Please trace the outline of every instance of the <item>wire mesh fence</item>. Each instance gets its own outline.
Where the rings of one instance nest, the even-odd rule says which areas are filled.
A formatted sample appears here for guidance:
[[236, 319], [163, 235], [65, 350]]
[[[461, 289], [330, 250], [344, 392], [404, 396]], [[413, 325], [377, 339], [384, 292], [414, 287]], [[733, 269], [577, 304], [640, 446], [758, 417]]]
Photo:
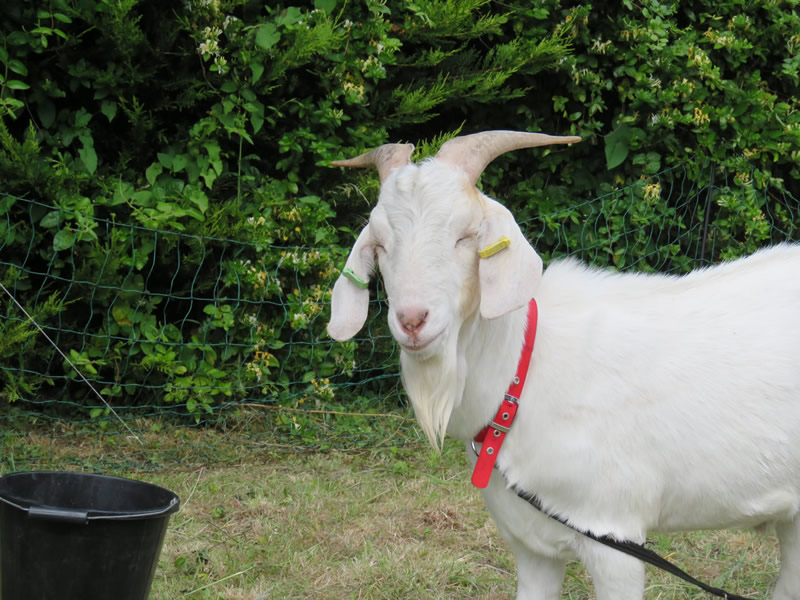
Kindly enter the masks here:
[[[0, 292], [0, 423], [3, 428], [3, 460], [7, 467], [40, 465], [45, 458], [26, 454], [23, 441], [35, 432], [46, 439], [90, 434], [96, 445], [124, 444], [126, 458], [139, 464], [190, 463], [214, 447], [214, 436], [238, 433], [253, 443], [273, 444], [276, 427], [290, 433], [288, 445], [317, 448], [358, 443], [356, 431], [364, 430], [364, 440], [392, 439], [408, 419], [387, 409], [402, 404], [396, 349], [385, 327], [379, 283], [375, 283], [369, 322], [357, 339], [337, 345], [325, 333], [330, 289], [349, 249], [266, 244], [258, 239], [228, 239], [165, 228], [153, 228], [9, 195], [0, 195], [0, 280], [8, 294]], [[778, 185], [755, 185], [748, 175], [710, 169], [701, 177], [690, 177], [681, 165], [592, 199], [521, 219], [519, 223], [546, 262], [567, 254], [601, 267], [677, 273], [752, 251], [758, 247], [797, 237], [800, 203]], [[203, 444], [191, 444], [192, 461], [178, 443], [157, 452], [158, 437], [188, 427]], [[308, 427], [309, 419], [335, 420], [333, 416], [348, 416], [348, 425], [319, 440], [319, 427]]]

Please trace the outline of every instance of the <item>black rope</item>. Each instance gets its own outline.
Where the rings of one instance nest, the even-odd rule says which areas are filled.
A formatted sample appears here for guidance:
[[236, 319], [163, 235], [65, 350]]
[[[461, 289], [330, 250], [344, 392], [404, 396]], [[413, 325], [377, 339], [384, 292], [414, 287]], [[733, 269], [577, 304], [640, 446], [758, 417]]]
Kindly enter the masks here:
[[690, 583], [710, 594], [729, 600], [753, 600], [709, 585], [696, 579], [669, 561], [643, 545], [629, 540], [619, 541], [608, 535], [599, 536], [591, 532], [580, 529], [569, 523], [564, 517], [551, 513], [544, 509], [539, 498], [512, 484], [511, 489], [521, 498], [548, 517], [562, 524], [588, 538], [650, 564]]

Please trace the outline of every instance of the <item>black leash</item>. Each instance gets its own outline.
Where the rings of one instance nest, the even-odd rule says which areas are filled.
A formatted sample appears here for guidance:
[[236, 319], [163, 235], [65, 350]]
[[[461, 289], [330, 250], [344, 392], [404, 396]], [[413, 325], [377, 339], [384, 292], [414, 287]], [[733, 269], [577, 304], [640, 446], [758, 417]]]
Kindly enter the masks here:
[[562, 516], [551, 513], [544, 509], [539, 499], [534, 495], [512, 484], [511, 488], [517, 495], [546, 516], [564, 525], [588, 538], [650, 564], [690, 583], [710, 594], [729, 600], [753, 600], [709, 585], [696, 579], [672, 563], [645, 546], [628, 540], [619, 541], [608, 535], [599, 536], [589, 531], [585, 531], [572, 525]]

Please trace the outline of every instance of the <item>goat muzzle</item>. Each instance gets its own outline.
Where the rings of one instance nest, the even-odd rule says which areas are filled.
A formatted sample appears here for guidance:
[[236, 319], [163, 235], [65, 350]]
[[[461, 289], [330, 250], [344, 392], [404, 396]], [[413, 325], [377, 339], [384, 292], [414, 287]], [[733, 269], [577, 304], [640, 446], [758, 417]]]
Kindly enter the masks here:
[[429, 311], [423, 308], [409, 308], [400, 310], [396, 313], [397, 319], [403, 331], [412, 341], [416, 341], [419, 333], [426, 324]]

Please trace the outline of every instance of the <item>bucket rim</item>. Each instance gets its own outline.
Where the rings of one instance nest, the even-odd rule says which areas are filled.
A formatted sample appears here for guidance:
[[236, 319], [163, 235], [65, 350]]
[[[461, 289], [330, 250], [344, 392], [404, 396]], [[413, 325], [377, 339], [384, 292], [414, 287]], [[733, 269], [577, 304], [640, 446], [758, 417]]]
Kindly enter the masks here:
[[0, 502], [28, 514], [29, 517], [47, 518], [53, 520], [80, 521], [107, 520], [111, 521], [138, 520], [156, 518], [176, 513], [180, 506], [180, 499], [173, 491], [149, 482], [123, 477], [102, 474], [73, 471], [18, 471], [0, 476], [0, 486], [4, 481], [34, 476], [61, 476], [68, 475], [86, 479], [124, 482], [127, 486], [132, 484], [156, 490], [166, 495], [169, 499], [166, 505], [152, 509], [127, 511], [117, 510], [87, 509], [83, 510], [67, 509], [46, 504], [39, 504], [31, 503], [27, 506], [22, 505], [10, 498], [5, 497], [0, 491]]

